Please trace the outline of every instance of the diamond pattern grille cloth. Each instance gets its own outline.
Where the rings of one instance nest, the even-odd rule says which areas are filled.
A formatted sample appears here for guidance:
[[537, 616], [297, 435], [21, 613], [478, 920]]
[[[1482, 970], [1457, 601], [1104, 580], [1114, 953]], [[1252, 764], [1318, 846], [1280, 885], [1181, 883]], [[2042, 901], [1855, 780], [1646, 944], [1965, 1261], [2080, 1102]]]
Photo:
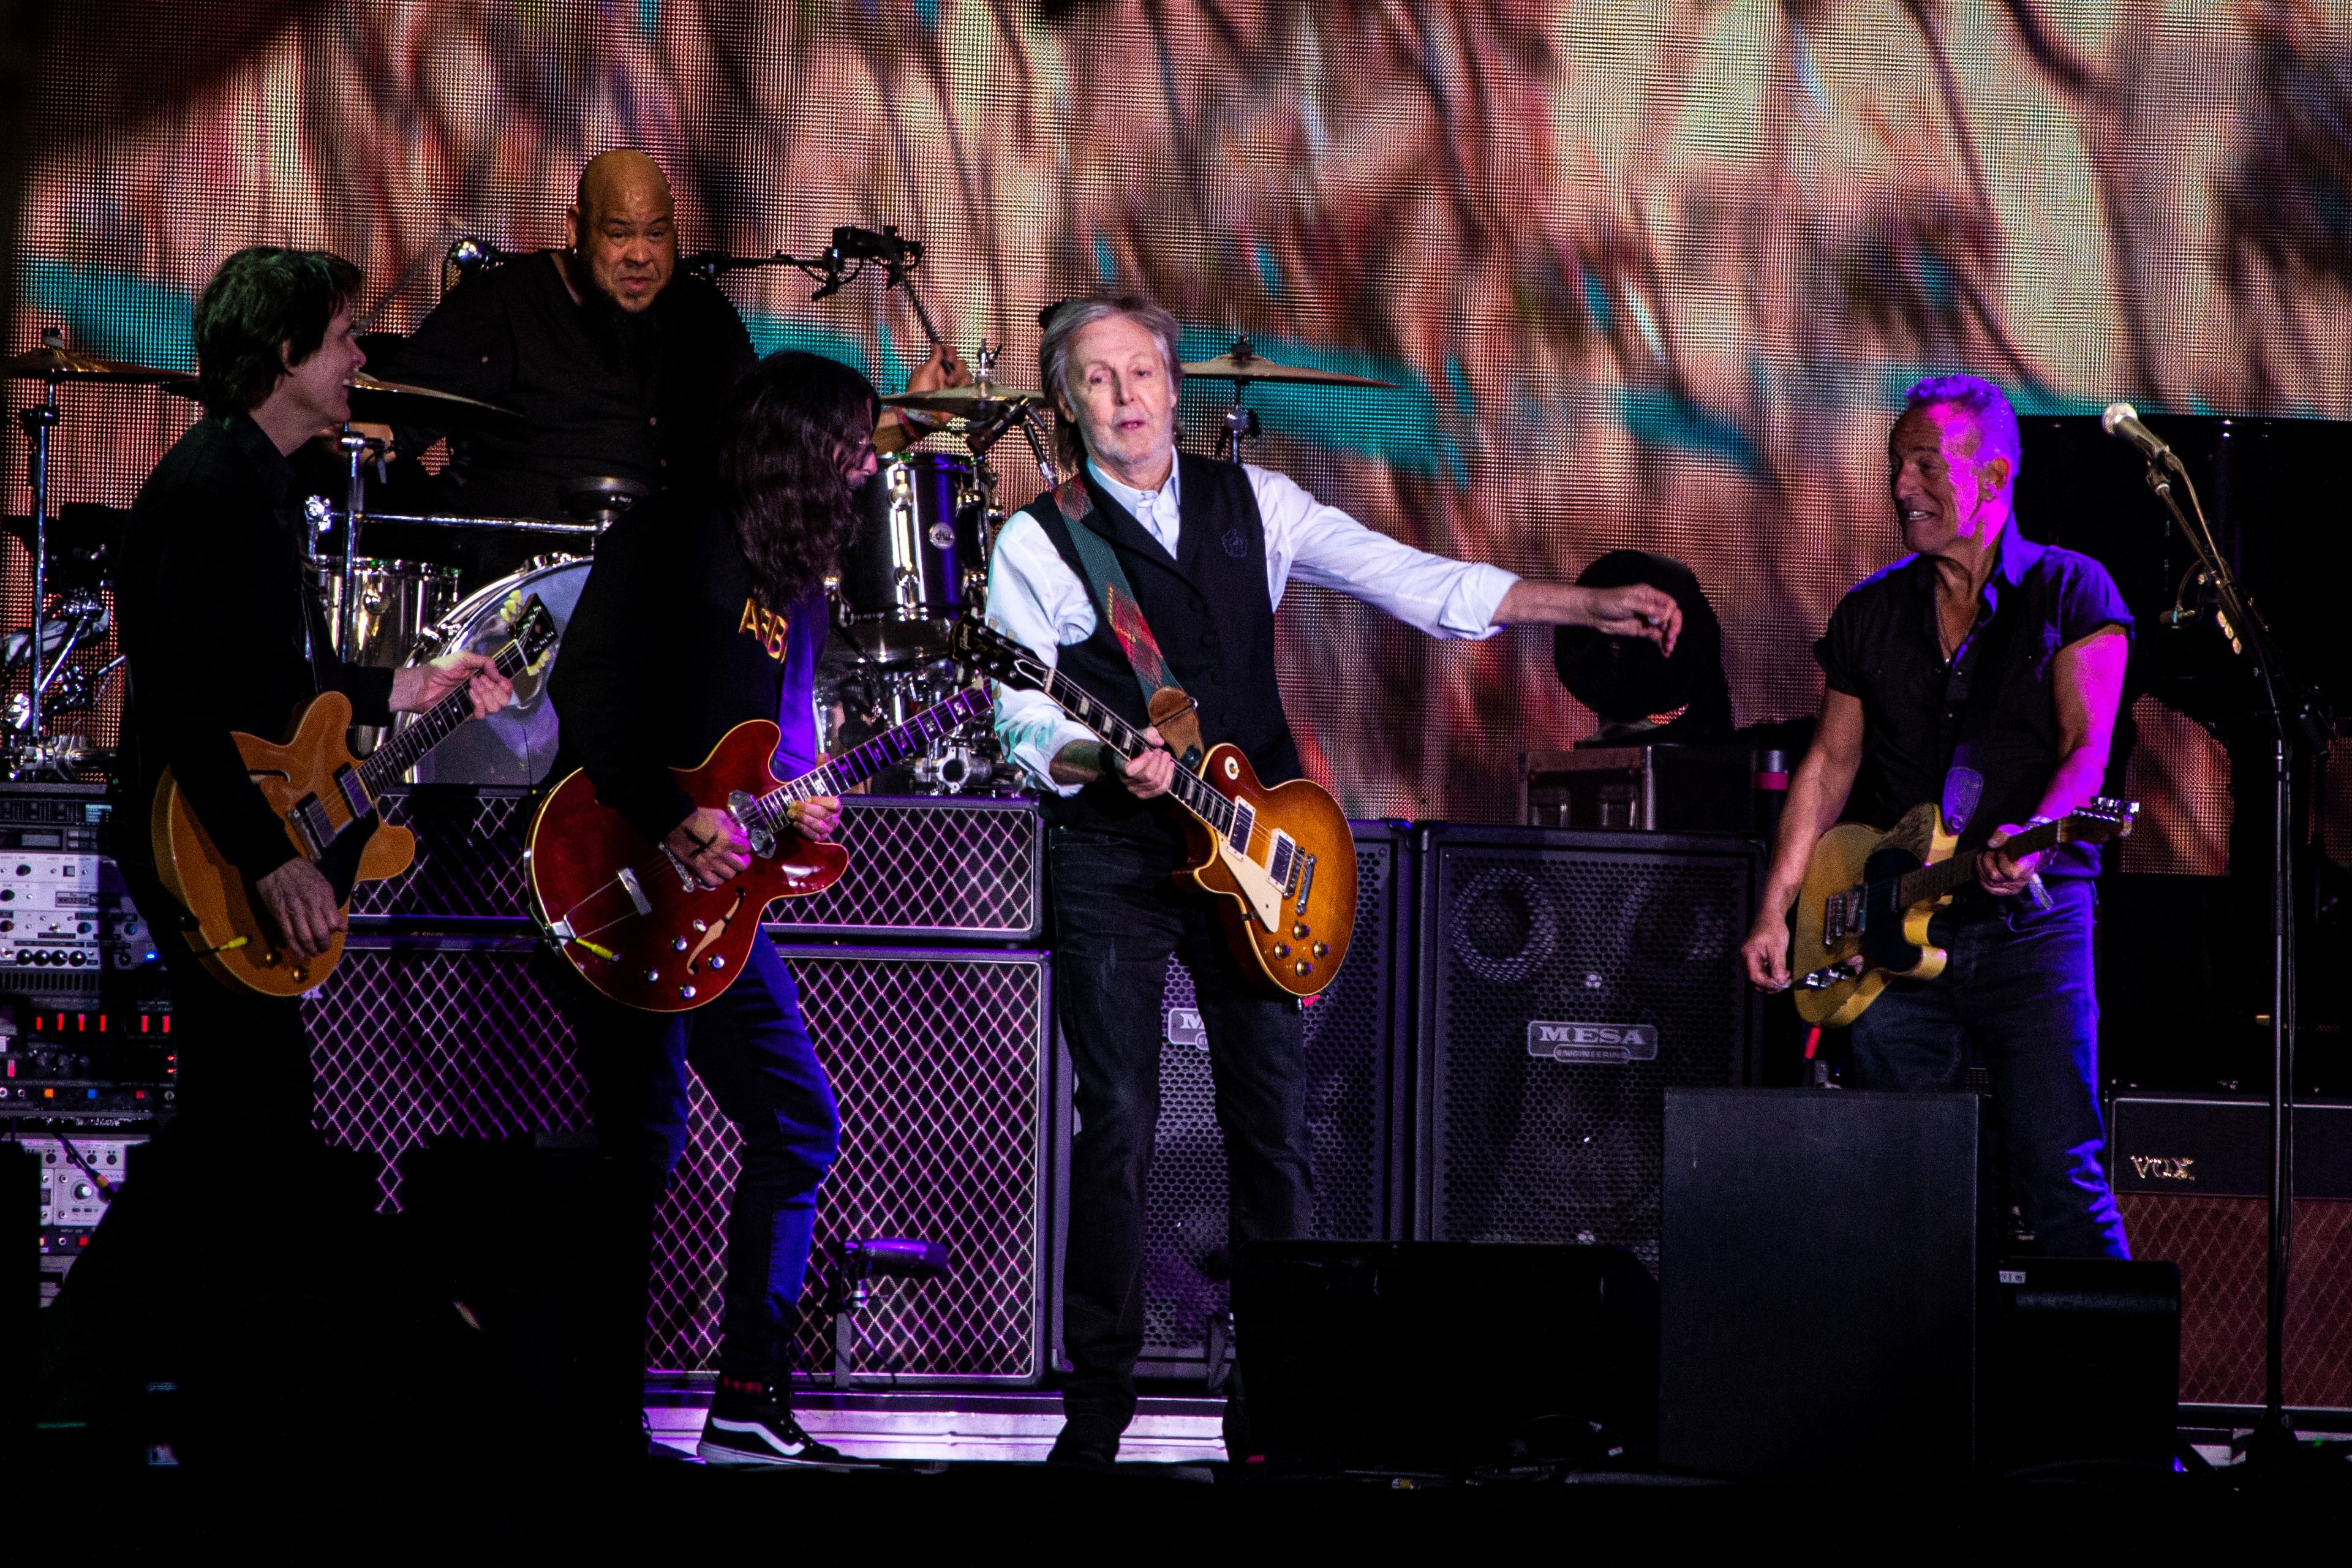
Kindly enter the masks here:
[[[1315, 1192], [1315, 1237], [1328, 1239], [1377, 1239], [1382, 1228], [1382, 1194], [1388, 1174], [1386, 1113], [1391, 1027], [1388, 999], [1392, 932], [1388, 913], [1395, 849], [1388, 841], [1360, 842], [1358, 921], [1346, 966], [1305, 1016], [1310, 1165]], [[1194, 1005], [1193, 983], [1184, 966], [1171, 958], [1163, 998], [1160, 1114], [1145, 1207], [1145, 1356], [1153, 1359], [1201, 1359], [1210, 1323], [1228, 1309], [1229, 1285], [1208, 1272], [1212, 1258], [1229, 1245], [1226, 1159], [1215, 1119], [1210, 1058], [1205, 1047], [1167, 1040], [1168, 1010]]]
[[[2122, 1194], [2116, 1194], [2135, 1258], [2177, 1264], [2183, 1289], [2179, 1399], [2188, 1404], [2261, 1405], [2265, 1395], [2267, 1205], [2260, 1199]], [[2295, 1407], [2352, 1408], [2352, 1201], [2297, 1200], [2294, 1205], [2285, 1347], [2284, 1396]]]
[[[1747, 859], [1538, 849], [1495, 851], [1442, 846], [1423, 874], [1441, 878], [1428, 982], [1437, 988], [1426, 1093], [1430, 1240], [1595, 1243], [1627, 1246], [1654, 1270], [1658, 1260], [1664, 1092], [1669, 1085], [1732, 1085], [1740, 1079], [1748, 1008], [1735, 961], [1751, 897]], [[1527, 1054], [1528, 1024], [1541, 1021], [1654, 1025], [1657, 1058], [1622, 1065], [1570, 1065]]]
[[[816, 932], [885, 931], [900, 940], [937, 935], [1027, 941], [1040, 931], [1041, 826], [1034, 803], [848, 797], [838, 837], [853, 858], [840, 882], [811, 898], [781, 900], [769, 913], [771, 922]], [[522, 854], [535, 802], [527, 792], [418, 789], [387, 793], [383, 819], [418, 832], [417, 862], [404, 877], [356, 889], [353, 912], [417, 919], [529, 918]]]
[[[951, 1274], [942, 1281], [878, 1281], [863, 1326], [856, 1366], [922, 1378], [996, 1380], [1034, 1378], [1041, 1353], [1042, 1084], [1047, 968], [1038, 954], [924, 957], [881, 952], [789, 955], [815, 1047], [835, 1085], [844, 1118], [843, 1152], [821, 1194], [802, 1346], [803, 1370], [829, 1373], [834, 1360], [825, 1293], [842, 1239], [883, 1235], [925, 1237], [948, 1247]], [[588, 1130], [586, 1094], [561, 1014], [529, 975], [525, 943], [350, 950], [323, 994], [308, 1004], [324, 1131], [334, 1141], [382, 1156], [387, 1206], [397, 1205], [397, 1155], [435, 1131], [488, 1136], [521, 1131]], [[692, 1080], [690, 1141], [656, 1226], [648, 1366], [656, 1371], [699, 1372], [715, 1367], [726, 1198], [736, 1171], [736, 1137], [698, 1080]]]

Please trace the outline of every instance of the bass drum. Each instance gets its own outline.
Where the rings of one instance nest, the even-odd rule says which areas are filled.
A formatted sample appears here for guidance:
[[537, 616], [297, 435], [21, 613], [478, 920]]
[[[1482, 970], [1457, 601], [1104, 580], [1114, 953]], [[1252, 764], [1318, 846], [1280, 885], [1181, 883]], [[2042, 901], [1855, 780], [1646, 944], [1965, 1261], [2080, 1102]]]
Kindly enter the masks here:
[[560, 652], [562, 629], [567, 625], [593, 563], [589, 559], [551, 556], [529, 562], [523, 570], [485, 586], [464, 599], [420, 644], [412, 662], [463, 651], [492, 654], [511, 638], [510, 627], [529, 596], [537, 595], [549, 610], [558, 629], [557, 644], [533, 667], [514, 679], [514, 701], [491, 718], [463, 724], [423, 758], [409, 776], [415, 783], [526, 787], [541, 783], [551, 771], [557, 752], [558, 720], [545, 691], [547, 679]]

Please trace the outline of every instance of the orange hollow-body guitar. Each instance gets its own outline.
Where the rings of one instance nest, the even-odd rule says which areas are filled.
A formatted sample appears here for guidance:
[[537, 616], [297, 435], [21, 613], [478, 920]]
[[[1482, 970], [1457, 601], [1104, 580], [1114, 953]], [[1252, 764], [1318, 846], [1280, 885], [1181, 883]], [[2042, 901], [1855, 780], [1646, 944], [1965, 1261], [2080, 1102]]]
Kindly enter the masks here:
[[[470, 696], [461, 688], [360, 762], [345, 744], [352, 716], [349, 699], [331, 690], [316, 696], [299, 714], [289, 740], [277, 744], [243, 732], [233, 735], [250, 777], [280, 818], [295, 848], [326, 875], [346, 913], [354, 885], [403, 874], [415, 858], [415, 837], [406, 829], [379, 823], [376, 796], [472, 715]], [[216, 978], [266, 994], [292, 997], [317, 987], [339, 963], [344, 938], [336, 932], [327, 952], [307, 959], [285, 949], [243, 873], [221, 852], [193, 811], [171, 770], [164, 770], [152, 807], [151, 836], [160, 879], [195, 922], [184, 934], [192, 949]], [[512, 639], [493, 657], [494, 666], [510, 679], [545, 653], [557, 637], [553, 618], [535, 596], [520, 606]]]
[[723, 993], [742, 971], [761, 934], [764, 911], [779, 899], [815, 894], [837, 881], [850, 859], [840, 845], [809, 840], [792, 827], [788, 809], [794, 801], [838, 794], [889, 766], [922, 755], [927, 744], [990, 709], [984, 692], [970, 689], [793, 781], [778, 782], [770, 765], [782, 732], [772, 721], [749, 721], [729, 731], [698, 767], [671, 770], [696, 805], [731, 813], [753, 846], [749, 867], [715, 889], [704, 889], [681, 862], [599, 801], [585, 771], [575, 771], [550, 794], [534, 817], [525, 857], [535, 917], [551, 940], [588, 983], [611, 999], [639, 1009], [672, 1014], [702, 1006]]
[[[1356, 913], [1358, 884], [1353, 831], [1337, 802], [1317, 784], [1302, 779], [1270, 787], [1261, 784], [1245, 755], [1228, 743], [1210, 749], [1193, 772], [1179, 763], [1169, 795], [1187, 811], [1192, 863], [1178, 877], [1216, 896], [1224, 934], [1242, 968], [1265, 993], [1303, 998], [1316, 995], [1329, 984], [1347, 957]], [[1139, 731], [1056, 669], [1049, 670], [1028, 651], [977, 622], [961, 622], [954, 631], [958, 661], [1014, 688], [1044, 691], [1121, 755], [1131, 759], [1150, 749]]]

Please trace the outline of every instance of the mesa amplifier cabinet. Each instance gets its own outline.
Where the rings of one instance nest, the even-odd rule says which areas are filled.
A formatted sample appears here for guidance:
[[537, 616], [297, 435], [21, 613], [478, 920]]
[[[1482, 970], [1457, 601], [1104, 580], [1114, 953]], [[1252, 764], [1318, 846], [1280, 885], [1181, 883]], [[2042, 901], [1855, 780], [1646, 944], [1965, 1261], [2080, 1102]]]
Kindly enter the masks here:
[[1759, 1015], [1737, 958], [1753, 910], [1761, 858], [1754, 841], [1728, 835], [1647, 836], [1424, 824], [1419, 832], [1416, 1237], [1426, 1240], [1581, 1242], [1622, 1246], [1657, 1266], [1664, 1103], [1670, 1087], [1737, 1086], [1753, 1078]]
[[[867, 938], [896, 942], [940, 941], [1025, 943], [1042, 934], [1042, 826], [1034, 802], [1020, 799], [846, 795], [837, 839], [852, 854], [848, 869], [832, 888], [808, 898], [782, 900], [769, 911], [770, 925], [807, 937]], [[383, 819], [417, 833], [417, 861], [404, 877], [358, 889], [352, 912], [405, 924], [530, 918], [524, 850], [539, 795], [528, 790], [416, 784], [385, 792]]]
[[[2110, 1173], [2134, 1258], [2174, 1262], [2180, 1273], [2180, 1399], [2185, 1405], [2260, 1406], [2264, 1398], [2267, 1298], [2267, 1212], [2270, 1110], [2265, 1100], [2133, 1095], [2116, 1099], [2111, 1107]], [[2352, 1410], [2352, 1103], [2299, 1105], [2294, 1112], [2294, 1190], [2284, 1369], [2285, 1402], [2297, 1409]]]
[[[1307, 1110], [1317, 1240], [1346, 1241], [1391, 1239], [1403, 1231], [1403, 1047], [1410, 969], [1400, 945], [1410, 939], [1412, 862], [1402, 826], [1362, 820], [1353, 824], [1359, 872], [1357, 923], [1346, 964], [1307, 1010]], [[1189, 972], [1171, 959], [1161, 1009], [1160, 1100], [1154, 1161], [1146, 1189], [1145, 1375], [1188, 1377], [1211, 1374], [1210, 1336], [1228, 1308], [1228, 1203], [1224, 1151], [1216, 1122], [1210, 1058]]]
[[[944, 1280], [877, 1280], [854, 1327], [852, 1378], [933, 1384], [1033, 1383], [1042, 1373], [1045, 1354], [1050, 967], [1045, 954], [1022, 951], [866, 949], [784, 946], [813, 1039], [833, 1081], [845, 1120], [841, 1155], [821, 1191], [802, 1336], [802, 1370], [830, 1380], [835, 1370], [829, 1290], [843, 1242], [881, 1236], [922, 1237], [947, 1247], [952, 1268]], [[587, 1096], [566, 1024], [530, 938], [404, 934], [355, 930], [335, 974], [304, 1004], [313, 1039], [322, 1128], [332, 1142], [369, 1150], [383, 1160], [386, 1207], [397, 1207], [397, 1156], [437, 1131], [478, 1136], [589, 1131]], [[690, 1138], [656, 1223], [648, 1367], [687, 1373], [715, 1368], [727, 1194], [736, 1171], [737, 1139], [698, 1081], [690, 1078]]]

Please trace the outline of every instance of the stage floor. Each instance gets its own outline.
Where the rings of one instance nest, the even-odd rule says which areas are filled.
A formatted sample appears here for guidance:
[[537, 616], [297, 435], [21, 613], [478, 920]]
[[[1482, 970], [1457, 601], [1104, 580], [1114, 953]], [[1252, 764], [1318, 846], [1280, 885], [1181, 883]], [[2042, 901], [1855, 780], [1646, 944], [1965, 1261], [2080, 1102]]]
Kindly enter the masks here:
[[[1039, 1392], [900, 1391], [849, 1392], [795, 1390], [794, 1408], [804, 1428], [814, 1436], [862, 1458], [918, 1461], [1044, 1461], [1063, 1422], [1060, 1395]], [[1220, 1425], [1224, 1401], [1214, 1396], [1144, 1397], [1120, 1447], [1121, 1463], [1164, 1465], [1206, 1464], [1225, 1459]], [[700, 1433], [709, 1396], [707, 1388], [648, 1389], [646, 1413], [655, 1439], [691, 1456]]]

